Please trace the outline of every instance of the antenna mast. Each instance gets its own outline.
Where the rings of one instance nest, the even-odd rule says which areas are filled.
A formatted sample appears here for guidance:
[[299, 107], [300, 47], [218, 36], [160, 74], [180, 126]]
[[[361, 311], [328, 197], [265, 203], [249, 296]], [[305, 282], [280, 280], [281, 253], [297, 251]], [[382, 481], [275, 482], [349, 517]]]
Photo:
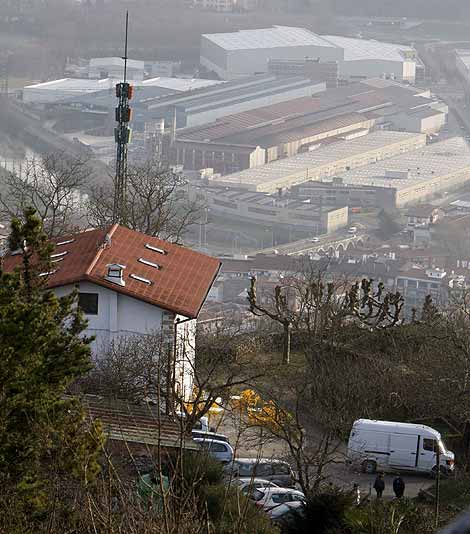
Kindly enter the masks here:
[[117, 146], [116, 157], [115, 189], [114, 194], [113, 219], [113, 223], [125, 223], [126, 217], [125, 210], [127, 186], [128, 145], [131, 139], [132, 130], [128, 127], [132, 114], [129, 102], [133, 95], [133, 88], [127, 81], [128, 41], [128, 24], [129, 18], [128, 11], [126, 11], [125, 34], [125, 46], [123, 59], [124, 61], [123, 82], [116, 84], [116, 96], [119, 101], [118, 106], [115, 111], [117, 125], [114, 130], [115, 136], [115, 141]]

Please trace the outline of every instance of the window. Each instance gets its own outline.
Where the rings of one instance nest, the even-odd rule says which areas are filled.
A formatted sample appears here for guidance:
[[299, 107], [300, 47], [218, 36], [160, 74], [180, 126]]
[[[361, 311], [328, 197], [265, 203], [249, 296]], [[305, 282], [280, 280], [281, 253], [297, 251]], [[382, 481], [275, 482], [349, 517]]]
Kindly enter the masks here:
[[239, 463], [238, 466], [238, 476], [243, 477], [251, 476], [252, 474], [252, 465], [250, 464]]
[[273, 471], [275, 475], [289, 475], [290, 473], [290, 469], [288, 465], [283, 463], [275, 464], [277, 463], [273, 464]]
[[288, 493], [273, 493], [272, 496], [272, 502], [276, 504], [279, 504], [291, 501], [291, 495]]
[[423, 441], [423, 450], [434, 452], [436, 447], [436, 441], [432, 439], [428, 439], [424, 438]]
[[267, 476], [268, 476], [272, 474], [272, 467], [271, 465], [266, 463], [262, 463], [257, 465], [255, 470], [257, 478], [258, 477], [264, 478], [262, 477]]
[[213, 452], [226, 452], [227, 450], [226, 446], [220, 443], [215, 443], [213, 442], [209, 444], [209, 450]]
[[91, 315], [98, 315], [98, 293], [84, 293], [80, 292], [78, 296], [78, 305], [84, 314]]

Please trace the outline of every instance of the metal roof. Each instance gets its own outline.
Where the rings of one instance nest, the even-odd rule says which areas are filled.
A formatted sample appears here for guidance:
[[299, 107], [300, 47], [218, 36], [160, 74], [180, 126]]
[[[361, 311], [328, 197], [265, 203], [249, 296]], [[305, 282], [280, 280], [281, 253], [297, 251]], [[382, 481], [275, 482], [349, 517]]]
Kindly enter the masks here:
[[405, 60], [405, 53], [414, 54], [414, 48], [398, 44], [389, 43], [373, 40], [362, 39], [331, 35], [322, 36], [337, 47], [344, 49], [344, 61], [371, 60], [382, 60], [402, 62]]
[[307, 182], [309, 174], [313, 177], [317, 169], [373, 151], [379, 152], [388, 146], [418, 139], [425, 139], [424, 134], [420, 134], [389, 131], [377, 131], [368, 135], [348, 141], [339, 141], [313, 151], [299, 154], [295, 156], [275, 161], [267, 164], [224, 176], [217, 180], [217, 184], [235, 187], [258, 187], [271, 184], [277, 180], [281, 181], [297, 174], [305, 173]]
[[[420, 182], [425, 183], [450, 174], [467, 169], [470, 171], [470, 148], [462, 137], [455, 137], [437, 143], [433, 143], [422, 148], [380, 161], [374, 164], [362, 166], [346, 172], [338, 174], [343, 180], [343, 185], [370, 185], [401, 190], [417, 186]], [[395, 171], [408, 172], [408, 178], [391, 178], [386, 176], [387, 171]]]
[[271, 48], [309, 46], [336, 48], [335, 44], [312, 32], [304, 28], [281, 26], [275, 26], [270, 28], [243, 30], [231, 33], [204, 34], [201, 36], [207, 39], [226, 50], [260, 49], [265, 48]]

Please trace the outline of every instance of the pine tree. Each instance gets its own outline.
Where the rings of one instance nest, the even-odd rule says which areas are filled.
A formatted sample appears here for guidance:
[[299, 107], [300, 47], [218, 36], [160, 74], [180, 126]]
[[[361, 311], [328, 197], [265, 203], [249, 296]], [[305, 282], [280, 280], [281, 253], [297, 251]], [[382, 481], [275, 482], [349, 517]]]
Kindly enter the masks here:
[[101, 443], [100, 429], [87, 423], [78, 400], [63, 397], [69, 385], [90, 369], [90, 343], [93, 339], [82, 336], [86, 324], [76, 304], [76, 293], [59, 298], [45, 288], [48, 273], [51, 269], [50, 257], [53, 247], [47, 240], [40, 221], [33, 210], [25, 210], [23, 223], [18, 220], [12, 221], [9, 245], [12, 251], [21, 251], [20, 265], [12, 272], [0, 271], [0, 482], [4, 491], [7, 487], [24, 511], [39, 512], [48, 510], [48, 487], [52, 479], [72, 477], [79, 478], [86, 483], [98, 472], [97, 456]]

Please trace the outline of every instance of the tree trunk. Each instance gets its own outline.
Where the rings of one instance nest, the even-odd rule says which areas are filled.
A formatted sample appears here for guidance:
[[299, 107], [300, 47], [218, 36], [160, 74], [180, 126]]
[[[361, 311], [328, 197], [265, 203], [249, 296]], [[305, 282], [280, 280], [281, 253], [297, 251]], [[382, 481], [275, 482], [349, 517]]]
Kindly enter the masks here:
[[283, 325], [284, 329], [283, 344], [283, 363], [288, 364], [290, 363], [291, 341], [291, 332], [290, 323], [286, 322]]

